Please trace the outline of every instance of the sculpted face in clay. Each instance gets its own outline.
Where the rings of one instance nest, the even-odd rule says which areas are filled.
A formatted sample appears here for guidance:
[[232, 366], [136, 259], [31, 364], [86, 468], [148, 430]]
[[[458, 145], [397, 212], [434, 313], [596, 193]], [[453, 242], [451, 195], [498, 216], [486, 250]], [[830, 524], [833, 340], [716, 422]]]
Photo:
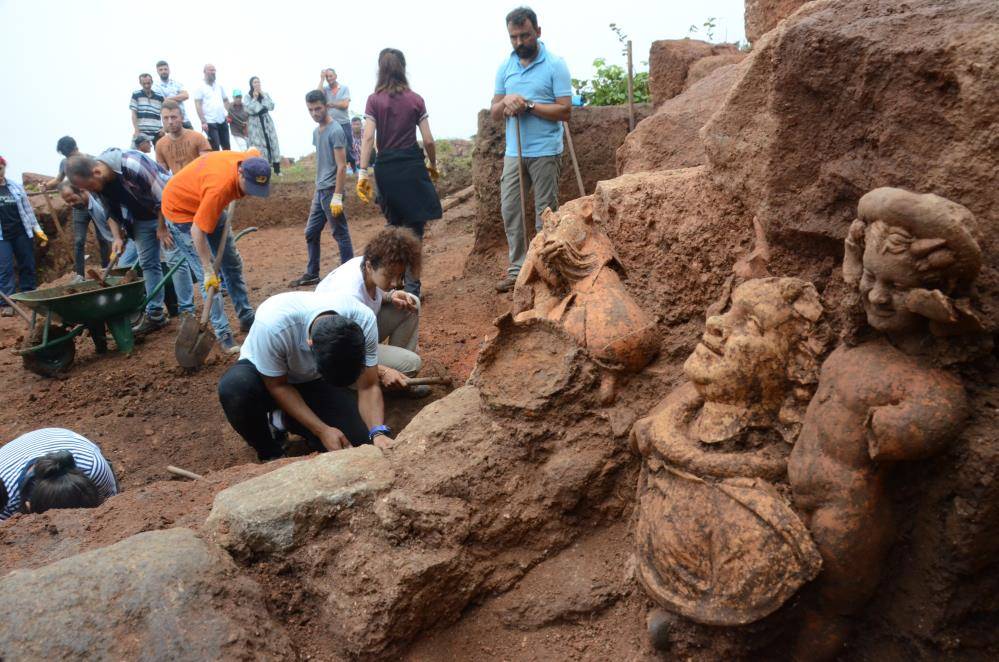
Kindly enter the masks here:
[[789, 394], [808, 372], [815, 374], [817, 357], [823, 344], [812, 331], [812, 325], [823, 314], [819, 298], [813, 286], [797, 279], [766, 278], [748, 281], [735, 289], [730, 309], [726, 313], [708, 318], [702, 339], [684, 365], [684, 371], [706, 403], [695, 425], [700, 440], [707, 443], [722, 441], [732, 437], [750, 425], [765, 426], [773, 423]]

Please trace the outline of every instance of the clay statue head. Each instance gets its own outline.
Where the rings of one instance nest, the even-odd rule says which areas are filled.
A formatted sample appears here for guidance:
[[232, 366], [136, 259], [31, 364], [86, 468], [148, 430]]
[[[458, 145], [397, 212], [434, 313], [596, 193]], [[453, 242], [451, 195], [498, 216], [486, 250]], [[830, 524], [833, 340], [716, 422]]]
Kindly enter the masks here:
[[819, 358], [825, 347], [825, 335], [817, 323], [824, 312], [814, 285], [798, 278], [773, 278], [748, 280], [733, 291], [731, 305], [726, 313], [709, 317], [702, 339], [684, 365], [684, 371], [705, 401], [693, 428], [702, 442], [713, 443], [730, 439], [748, 427], [776, 427], [785, 433], [785, 438], [793, 436], [818, 377]]
[[536, 268], [539, 275], [549, 286], [558, 291], [567, 291], [574, 284], [592, 273], [598, 266], [617, 259], [609, 240], [594, 224], [592, 214], [592, 199], [588, 197], [569, 202], [556, 212], [547, 209], [542, 215], [544, 227], [531, 245], [537, 255]]
[[874, 329], [890, 336], [922, 330], [928, 321], [933, 332], [942, 335], [981, 326], [966, 300], [960, 300], [979, 272], [982, 262], [980, 249], [970, 231], [975, 221], [970, 211], [962, 206], [933, 194], [915, 194], [899, 189], [885, 187], [869, 192], [861, 198], [858, 208], [858, 219], [852, 224], [847, 238], [844, 262], [844, 279], [858, 288], [868, 324]]

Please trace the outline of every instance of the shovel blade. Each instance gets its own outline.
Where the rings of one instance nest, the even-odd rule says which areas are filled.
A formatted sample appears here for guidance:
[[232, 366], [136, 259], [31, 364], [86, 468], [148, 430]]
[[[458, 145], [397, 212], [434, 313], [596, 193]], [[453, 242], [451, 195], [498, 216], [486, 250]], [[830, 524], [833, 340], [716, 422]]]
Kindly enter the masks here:
[[192, 316], [185, 316], [183, 320], [175, 342], [175, 358], [180, 366], [187, 369], [193, 369], [201, 366], [215, 342], [214, 334], [204, 329], [197, 319]]

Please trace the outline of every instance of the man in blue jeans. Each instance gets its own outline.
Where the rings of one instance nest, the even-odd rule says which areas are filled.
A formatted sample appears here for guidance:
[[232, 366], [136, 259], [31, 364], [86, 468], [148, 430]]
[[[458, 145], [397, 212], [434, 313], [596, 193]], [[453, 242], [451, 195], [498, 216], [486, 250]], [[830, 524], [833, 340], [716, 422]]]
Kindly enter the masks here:
[[329, 222], [334, 238], [338, 243], [341, 265], [353, 258], [353, 250], [346, 217], [343, 210], [343, 190], [345, 175], [347, 138], [339, 125], [331, 119], [327, 112], [326, 97], [321, 90], [312, 90], [306, 96], [306, 104], [312, 118], [318, 125], [313, 134], [313, 142], [317, 151], [316, 188], [305, 230], [308, 254], [308, 261], [305, 273], [289, 283], [290, 288], [314, 285], [319, 282], [320, 268], [320, 241], [323, 228]]
[[[203, 155], [176, 173], [165, 187], [163, 197], [163, 214], [172, 222], [174, 237], [180, 240], [177, 244], [188, 256], [193, 270], [206, 289], [220, 287], [220, 278], [214, 271], [214, 255], [223, 250], [219, 271], [225, 276], [231, 302], [240, 320], [240, 330], [248, 332], [254, 321], [254, 310], [250, 304], [242, 268], [242, 259], [235, 246], [233, 235], [229, 234], [223, 246], [221, 240], [227, 220], [226, 208], [231, 202], [248, 194], [265, 197], [269, 194], [270, 165], [255, 148], [245, 152], [219, 151]], [[213, 297], [211, 314], [216, 333], [230, 333], [218, 297]], [[178, 291], [178, 299], [191, 297]], [[223, 343], [225, 349], [231, 353], [235, 345], [227, 346]]]
[[161, 211], [163, 189], [170, 176], [155, 161], [138, 150], [107, 149], [97, 158], [78, 154], [68, 160], [66, 170], [70, 182], [77, 187], [98, 195], [105, 210], [113, 237], [112, 252], [119, 255], [123, 252], [126, 235], [135, 241], [140, 265], [143, 271], [146, 294], [150, 297], [144, 318], [132, 331], [138, 336], [160, 329], [169, 322], [163, 310], [164, 296], [162, 289], [153, 295], [154, 288], [163, 278], [160, 256], [160, 241], [171, 241]]
[[[179, 314], [195, 314], [193, 281], [204, 284], [204, 275], [201, 263], [193, 244], [190, 223], [175, 223], [167, 219], [167, 226], [175, 247], [168, 259], [171, 266], [181, 259], [186, 258], [188, 270], [182, 268], [176, 271], [172, 282], [177, 296]], [[216, 293], [211, 302], [210, 320], [220, 346], [225, 353], [234, 354], [240, 352], [240, 346], [236, 343], [227, 317], [223, 309], [222, 298]], [[227, 216], [224, 212], [219, 221], [219, 228], [223, 227], [227, 220]], [[202, 297], [208, 296], [202, 284]], [[244, 305], [252, 312], [247, 300]], [[233, 240], [230, 236], [227, 245]], [[219, 245], [216, 238], [215, 246]]]

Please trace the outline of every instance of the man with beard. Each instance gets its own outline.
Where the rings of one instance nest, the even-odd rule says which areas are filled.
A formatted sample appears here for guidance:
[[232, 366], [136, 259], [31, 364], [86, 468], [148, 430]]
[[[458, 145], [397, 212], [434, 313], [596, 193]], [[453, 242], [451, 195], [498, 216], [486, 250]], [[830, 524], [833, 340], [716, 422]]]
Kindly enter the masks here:
[[227, 114], [230, 107], [230, 102], [222, 85], [216, 82], [216, 67], [211, 64], [206, 64], [204, 68], [204, 82], [196, 91], [194, 97], [196, 109], [200, 119], [202, 131], [206, 134], [214, 150], [230, 150], [229, 131], [227, 121]]
[[182, 84], [170, 78], [170, 69], [168, 63], [164, 60], [160, 60], [156, 65], [159, 80], [154, 83], [152, 89], [163, 97], [165, 101], [172, 101], [178, 104], [182, 118], [183, 128], [188, 129], [194, 128], [187, 118], [184, 103], [190, 96]]
[[513, 51], [498, 69], [490, 112], [493, 119], [506, 118], [506, 147], [501, 184], [501, 208], [509, 249], [509, 265], [506, 276], [495, 286], [500, 293], [512, 290], [527, 252], [519, 187], [517, 123], [515, 117], [519, 119], [526, 191], [533, 188], [535, 201], [535, 228], [541, 230], [540, 214], [547, 208], [558, 209], [558, 185], [563, 147], [563, 121], [569, 121], [571, 110], [571, 79], [565, 61], [550, 52], [540, 40], [541, 32], [535, 12], [528, 7], [520, 7], [507, 14], [506, 23]]
[[123, 150], [111, 148], [96, 158], [80, 154], [70, 157], [66, 167], [67, 177], [73, 186], [99, 195], [101, 204], [107, 215], [113, 238], [113, 253], [120, 255], [124, 248], [126, 235], [135, 241], [140, 265], [143, 271], [148, 300], [144, 318], [132, 331], [137, 335], [142, 335], [159, 329], [169, 323], [163, 311], [164, 295], [162, 290], [154, 291], [156, 285], [162, 278], [160, 255], [160, 241], [172, 248], [172, 243], [161, 213], [161, 201], [164, 187], [170, 176], [153, 159], [137, 150]]
[[150, 74], [144, 73], [139, 76], [140, 89], [135, 91], [131, 96], [131, 100], [129, 105], [133, 129], [133, 139], [141, 134], [149, 135], [154, 145], [159, 139], [162, 127], [160, 113], [164, 97], [153, 90], [153, 80]]

